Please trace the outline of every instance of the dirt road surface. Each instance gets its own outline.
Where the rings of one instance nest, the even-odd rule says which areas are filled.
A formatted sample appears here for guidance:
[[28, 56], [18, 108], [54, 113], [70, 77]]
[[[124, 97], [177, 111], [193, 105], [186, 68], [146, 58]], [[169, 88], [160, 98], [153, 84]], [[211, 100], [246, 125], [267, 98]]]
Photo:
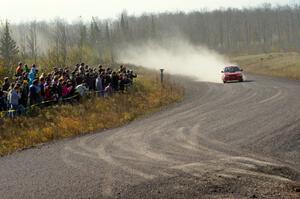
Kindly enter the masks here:
[[188, 81], [178, 78], [177, 82], [181, 81], [186, 87], [186, 98], [182, 103], [176, 104], [150, 116], [133, 122], [123, 127], [85, 136], [55, 142], [0, 158], [0, 198], [8, 199], [47, 198], [203, 198], [300, 198], [299, 192], [300, 148], [300, 82], [287, 80], [254, 76], [250, 76], [248, 82], [241, 83], [219, 84]]

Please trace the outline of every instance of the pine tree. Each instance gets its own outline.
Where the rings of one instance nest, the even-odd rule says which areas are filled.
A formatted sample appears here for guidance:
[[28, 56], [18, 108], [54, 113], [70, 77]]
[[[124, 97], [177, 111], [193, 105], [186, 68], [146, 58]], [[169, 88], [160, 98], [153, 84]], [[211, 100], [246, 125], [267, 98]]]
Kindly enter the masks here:
[[10, 32], [9, 25], [8, 21], [6, 21], [4, 30], [2, 35], [0, 39], [0, 54], [1, 56], [4, 60], [4, 65], [7, 66], [7, 67], [12, 65], [19, 51], [17, 46], [16, 43], [11, 36]]

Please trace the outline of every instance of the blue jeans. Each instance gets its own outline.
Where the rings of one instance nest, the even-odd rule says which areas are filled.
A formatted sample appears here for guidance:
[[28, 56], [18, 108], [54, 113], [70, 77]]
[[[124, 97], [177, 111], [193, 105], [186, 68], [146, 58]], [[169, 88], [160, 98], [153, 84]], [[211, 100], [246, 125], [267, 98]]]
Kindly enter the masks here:
[[10, 108], [8, 114], [10, 117], [14, 117], [18, 114], [23, 114], [25, 111], [25, 109], [23, 105], [12, 105], [11, 103]]

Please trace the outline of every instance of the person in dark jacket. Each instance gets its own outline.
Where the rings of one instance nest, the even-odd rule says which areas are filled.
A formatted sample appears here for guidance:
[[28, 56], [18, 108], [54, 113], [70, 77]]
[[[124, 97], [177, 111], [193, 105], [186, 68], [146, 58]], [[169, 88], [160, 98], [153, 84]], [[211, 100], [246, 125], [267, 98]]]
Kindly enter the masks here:
[[1, 89], [0, 91], [0, 111], [6, 111], [7, 109], [7, 105], [6, 98], [3, 91]]
[[112, 78], [111, 80], [111, 76], [107, 73], [105, 76], [105, 83], [104, 84], [106, 88], [110, 83], [111, 85]]
[[125, 87], [127, 83], [127, 81], [124, 74], [123, 76], [122, 74], [119, 85], [119, 89], [122, 93], [123, 92], [125, 91]]
[[133, 79], [136, 78], [137, 78], [137, 74], [135, 73], [131, 70], [130, 70], [127, 72], [127, 76], [130, 84], [134, 83], [133, 82]]
[[27, 107], [28, 101], [29, 89], [28, 82], [25, 80], [24, 80], [22, 85], [21, 86], [20, 91], [21, 95], [20, 104], [24, 106], [25, 107]]
[[118, 91], [119, 89], [119, 77], [116, 72], [114, 72], [112, 73], [111, 84], [114, 91]]
[[40, 90], [39, 88], [40, 88], [38, 84], [39, 84], [38, 81], [39, 80], [34, 80], [32, 85], [29, 88], [29, 99], [30, 105], [32, 105], [36, 104], [40, 102], [40, 98], [39, 94]]
[[78, 85], [82, 84], [83, 80], [84, 80], [81, 75], [82, 74], [77, 74], [75, 79], [76, 85]]
[[99, 72], [101, 75], [101, 73], [106, 71], [104, 70], [102, 65], [99, 65]]
[[62, 97], [62, 86], [63, 80], [64, 79], [60, 78], [57, 85], [58, 93], [58, 99], [60, 100]]
[[4, 82], [2, 86], [2, 91], [6, 91], [6, 93], [9, 89], [10, 85], [9, 79], [10, 78], [6, 77], [4, 78]]
[[86, 73], [85, 76], [85, 81], [87, 85], [87, 88], [88, 86], [89, 90], [91, 90], [95, 87], [93, 85], [94, 83], [92, 79], [92, 75], [90, 73]]
[[44, 86], [46, 82], [45, 83], [45, 79], [46, 78], [42, 77], [41, 76], [39, 86], [41, 90], [40, 91], [41, 99], [44, 100], [45, 95]]

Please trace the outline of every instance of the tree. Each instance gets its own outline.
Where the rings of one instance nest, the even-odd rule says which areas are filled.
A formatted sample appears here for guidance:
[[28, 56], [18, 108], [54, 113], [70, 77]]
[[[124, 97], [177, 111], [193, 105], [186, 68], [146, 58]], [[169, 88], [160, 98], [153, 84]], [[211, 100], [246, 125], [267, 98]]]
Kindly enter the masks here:
[[127, 13], [126, 11], [123, 11], [121, 15], [120, 22], [120, 26], [122, 35], [124, 39], [128, 41], [129, 37], [129, 25]]
[[52, 49], [55, 61], [55, 64], [59, 66], [64, 66], [66, 65], [67, 57], [67, 34], [66, 23], [63, 21], [59, 19], [57, 19], [55, 23], [54, 40], [54, 49]]
[[151, 15], [151, 37], [152, 39], [156, 38], [156, 27], [155, 22], [154, 15]]
[[19, 56], [21, 60], [26, 60], [28, 58], [27, 51], [27, 35], [23, 33], [25, 32], [22, 30], [27, 29], [27, 24], [22, 25], [18, 25], [20, 26], [16, 28], [18, 29], [13, 32], [17, 31], [17, 33], [21, 33], [23, 34], [19, 34], [19, 39], [20, 40], [16, 41], [19, 47]]
[[[184, 38], [196, 45], [203, 45], [227, 54], [263, 53], [287, 51], [300, 51], [300, 3], [294, 5], [278, 6], [270, 6], [270, 4], [264, 4], [258, 7], [241, 9], [223, 8], [217, 10], [211, 11], [204, 9], [187, 13], [181, 12], [166, 12], [158, 14], [144, 14], [140, 16], [136, 16], [128, 15], [125, 11], [121, 13], [118, 19], [112, 20], [102, 20], [95, 18], [88, 24], [82, 20], [75, 24], [71, 24], [59, 19], [59, 23], [38, 22], [36, 31], [34, 25], [27, 23], [20, 23], [16, 25], [11, 25], [10, 28], [14, 34], [14, 38], [18, 44], [22, 61], [28, 57], [35, 57], [34, 53], [42, 58], [52, 46], [52, 55], [56, 55], [52, 60], [56, 60], [57, 65], [64, 65], [65, 59], [68, 58], [70, 49], [76, 49], [76, 61], [83, 61], [86, 56], [86, 52], [96, 51], [98, 61], [110, 60], [103, 57], [110, 57], [114, 58], [114, 53], [128, 44], [136, 44], [151, 39], [160, 42], [166, 38], [179, 36]], [[27, 30], [25, 36], [23, 30]], [[36, 53], [36, 45], [39, 49]], [[41, 39], [36, 40], [36, 36]]]
[[81, 21], [80, 20], [79, 27], [79, 39], [78, 43], [79, 55], [79, 61], [82, 62], [83, 60], [83, 48], [86, 46], [87, 42], [87, 29], [85, 24]]
[[2, 35], [0, 39], [0, 54], [2, 57], [4, 61], [4, 65], [8, 67], [9, 66], [11, 66], [16, 59], [17, 56], [19, 51], [17, 46], [16, 43], [11, 36], [9, 25], [8, 21], [6, 21], [4, 30]]
[[[94, 17], [93, 17], [91, 22], [90, 29], [90, 38], [89, 36], [90, 41], [90, 45], [93, 49], [97, 51], [98, 54], [100, 59], [102, 59], [105, 49], [104, 42], [105, 44], [104, 37], [104, 32], [102, 32], [102, 28], [103, 28], [104, 31], [104, 27], [102, 27], [101, 28], [101, 24], [98, 24], [98, 23]], [[104, 60], [99, 60], [102, 61]]]
[[30, 53], [30, 57], [35, 60], [34, 61], [36, 64], [37, 58], [37, 24], [34, 20], [32, 23], [31, 21], [29, 28], [29, 32], [27, 36], [27, 45], [29, 49]]
[[93, 17], [90, 25], [90, 35], [89, 39], [90, 41], [90, 45], [94, 48], [99, 48], [97, 47], [101, 46], [102, 38], [102, 33], [100, 29], [98, 24], [97, 23], [96, 19]]
[[108, 21], [106, 21], [105, 24], [105, 41], [104, 43], [106, 47], [106, 51], [110, 52], [109, 53], [109, 58], [112, 63], [114, 63], [114, 43], [116, 42], [114, 38], [113, 37], [111, 30], [111, 23], [110, 25]]

